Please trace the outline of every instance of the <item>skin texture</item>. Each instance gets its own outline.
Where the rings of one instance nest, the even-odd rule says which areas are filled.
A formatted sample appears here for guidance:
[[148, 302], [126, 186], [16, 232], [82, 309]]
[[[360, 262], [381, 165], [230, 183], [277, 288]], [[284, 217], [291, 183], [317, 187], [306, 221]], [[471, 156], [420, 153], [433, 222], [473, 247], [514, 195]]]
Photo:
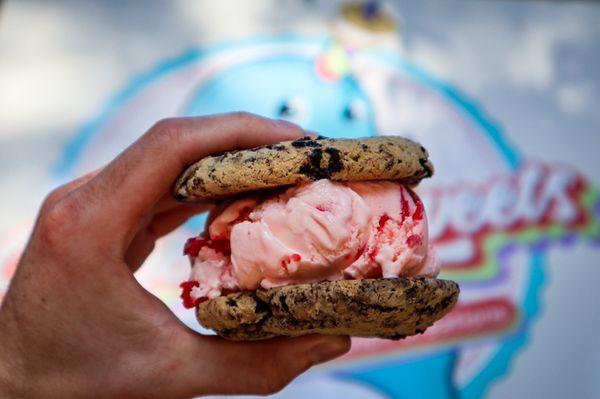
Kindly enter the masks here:
[[268, 394], [280, 390], [298, 375], [312, 366], [345, 353], [350, 345], [348, 337], [307, 336], [298, 338], [280, 338], [257, 342], [229, 342], [217, 337], [202, 336], [185, 327], [163, 303], [140, 286], [133, 275], [151, 252], [157, 240], [180, 225], [193, 215], [215, 205], [207, 202], [193, 205], [177, 203], [170, 194], [173, 182], [186, 166], [210, 154], [289, 140], [307, 134], [294, 124], [261, 118], [245, 112], [204, 117], [168, 119], [159, 122], [107, 166], [55, 190], [44, 201], [30, 239], [0, 310], [0, 397], [92, 398], [182, 398], [211, 394]]

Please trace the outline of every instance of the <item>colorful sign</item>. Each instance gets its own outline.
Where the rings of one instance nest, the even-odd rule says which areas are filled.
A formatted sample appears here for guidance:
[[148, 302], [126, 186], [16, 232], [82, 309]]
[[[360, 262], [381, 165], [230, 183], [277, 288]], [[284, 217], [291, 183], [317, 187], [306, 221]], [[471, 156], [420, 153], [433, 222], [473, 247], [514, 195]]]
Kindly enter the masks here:
[[[309, 129], [331, 137], [401, 134], [419, 140], [430, 152], [437, 174], [418, 188], [429, 214], [431, 236], [444, 265], [443, 276], [461, 284], [461, 297], [455, 309], [424, 334], [399, 341], [356, 339], [349, 355], [298, 380], [280, 397], [341, 392], [347, 397], [440, 398], [482, 398], [491, 382], [505, 373], [511, 359], [525, 342], [539, 308], [544, 279], [545, 255], [549, 246], [569, 245], [575, 240], [599, 241], [600, 233], [600, 204], [598, 192], [582, 175], [568, 167], [526, 158], [508, 143], [497, 126], [457, 89], [444, 83], [391, 51], [352, 48], [333, 37], [292, 37], [262, 38], [205, 49], [193, 50], [138, 77], [109, 103], [96, 119], [89, 123], [68, 147], [56, 174], [57, 180], [68, 180], [108, 161], [157, 120], [166, 116], [207, 114], [243, 110], [271, 117], [290, 119]], [[185, 239], [202, 228], [203, 218], [199, 217], [161, 242], [138, 276], [143, 285], [162, 299], [188, 326], [201, 331], [191, 312], [182, 308], [177, 285], [187, 277], [188, 267], [180, 252]]]

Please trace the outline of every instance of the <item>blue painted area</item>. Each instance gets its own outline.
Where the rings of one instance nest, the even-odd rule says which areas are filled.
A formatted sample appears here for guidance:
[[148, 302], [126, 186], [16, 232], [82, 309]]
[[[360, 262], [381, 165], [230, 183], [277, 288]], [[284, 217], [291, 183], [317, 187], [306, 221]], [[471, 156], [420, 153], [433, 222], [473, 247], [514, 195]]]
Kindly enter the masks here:
[[[198, 115], [239, 110], [244, 110], [271, 117], [280, 117], [294, 121], [309, 129], [334, 137], [355, 137], [375, 134], [373, 111], [363, 91], [350, 75], [334, 81], [323, 80], [315, 73], [314, 60], [297, 55], [277, 55], [234, 66], [196, 88], [182, 112], [186, 115]], [[527, 331], [538, 311], [540, 290], [543, 280], [543, 254], [534, 254], [532, 262], [532, 278], [522, 309], [524, 318], [518, 331], [508, 338], [489, 365], [468, 385], [459, 392], [453, 387], [452, 372], [458, 349], [449, 349], [431, 356], [409, 361], [394, 360], [334, 373], [340, 378], [349, 378], [364, 383], [395, 398], [478, 398], [483, 396], [490, 383], [506, 373], [511, 359], [527, 340]], [[261, 38], [217, 46], [204, 50], [194, 50], [161, 64], [149, 72], [141, 75], [111, 100], [99, 115], [83, 128], [67, 147], [55, 174], [62, 177], [68, 176], [80, 160], [91, 140], [118, 109], [155, 81], [185, 66], [223, 52], [254, 46], [271, 46], [276, 45], [327, 47], [330, 43], [329, 38], [302, 38], [288, 36], [276, 38]], [[521, 162], [521, 156], [503, 137], [498, 126], [482, 113], [478, 105], [468, 99], [455, 88], [433, 77], [418, 67], [389, 54], [372, 54], [375, 60], [383, 61], [439, 93], [453, 103], [479, 126], [481, 131], [498, 150], [511, 168], [516, 169]], [[198, 216], [188, 226], [197, 232], [203, 228], [205, 216]]]
[[456, 355], [454, 351], [448, 351], [425, 357], [403, 361], [394, 360], [364, 367], [351, 372], [345, 371], [333, 373], [337, 377], [361, 382], [370, 386], [392, 398], [405, 399], [454, 399], [460, 397], [452, 382], [452, 374]]
[[229, 69], [203, 84], [192, 97], [186, 109], [185, 115], [202, 115], [242, 110], [252, 112], [266, 117], [287, 119], [308, 129], [330, 137], [362, 137], [375, 134], [373, 115], [366, 97], [353, 77], [348, 76], [332, 81], [322, 79], [316, 72], [314, 61], [302, 57], [289, 55], [270, 57]]
[[487, 391], [490, 387], [490, 383], [498, 380], [506, 375], [514, 355], [528, 343], [529, 339], [528, 331], [535, 320], [539, 317], [541, 306], [541, 295], [545, 281], [545, 267], [546, 261], [544, 253], [538, 251], [532, 253], [531, 261], [530, 265], [531, 271], [530, 279], [525, 298], [520, 307], [523, 319], [521, 328], [510, 337], [505, 339], [500, 349], [493, 359], [461, 392], [461, 397], [471, 399], [484, 397]]

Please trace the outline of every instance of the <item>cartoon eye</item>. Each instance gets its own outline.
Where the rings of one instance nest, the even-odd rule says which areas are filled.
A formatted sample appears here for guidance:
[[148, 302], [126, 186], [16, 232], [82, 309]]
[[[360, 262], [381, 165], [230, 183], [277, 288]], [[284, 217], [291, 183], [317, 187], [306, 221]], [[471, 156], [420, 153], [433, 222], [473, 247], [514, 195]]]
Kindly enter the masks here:
[[305, 121], [308, 117], [309, 109], [308, 105], [304, 99], [297, 97], [292, 97], [282, 102], [277, 110], [277, 114], [279, 118], [285, 119], [292, 120], [296, 122], [300, 122]]
[[346, 120], [352, 122], [352, 121], [364, 118], [366, 113], [366, 106], [364, 102], [360, 100], [355, 100], [348, 104], [342, 111], [342, 117]]
[[283, 102], [285, 103], [282, 103], [278, 111], [278, 115], [283, 118], [289, 117], [292, 115], [292, 111], [291, 108], [287, 102]]

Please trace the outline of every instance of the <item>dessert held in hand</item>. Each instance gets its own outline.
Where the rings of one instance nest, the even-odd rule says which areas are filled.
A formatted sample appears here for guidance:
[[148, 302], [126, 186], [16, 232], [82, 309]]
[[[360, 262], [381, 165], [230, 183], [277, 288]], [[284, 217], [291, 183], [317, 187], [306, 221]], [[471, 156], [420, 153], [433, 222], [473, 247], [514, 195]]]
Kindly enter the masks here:
[[426, 151], [416, 143], [400, 137], [387, 136], [352, 140], [304, 137], [295, 141], [234, 152], [206, 158], [188, 168], [176, 184], [175, 194], [180, 200], [191, 201], [231, 198], [211, 214], [206, 231], [188, 240], [183, 251], [190, 258], [192, 269], [189, 280], [182, 284], [184, 306], [196, 309], [200, 323], [231, 339], [257, 339], [280, 335], [299, 335], [309, 333], [340, 334], [397, 338], [421, 332], [450, 310], [458, 297], [458, 286], [453, 282], [436, 279], [439, 269], [435, 254], [428, 242], [427, 219], [422, 202], [411, 188], [423, 178], [431, 176], [433, 170]]

